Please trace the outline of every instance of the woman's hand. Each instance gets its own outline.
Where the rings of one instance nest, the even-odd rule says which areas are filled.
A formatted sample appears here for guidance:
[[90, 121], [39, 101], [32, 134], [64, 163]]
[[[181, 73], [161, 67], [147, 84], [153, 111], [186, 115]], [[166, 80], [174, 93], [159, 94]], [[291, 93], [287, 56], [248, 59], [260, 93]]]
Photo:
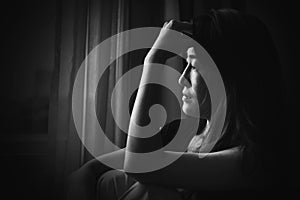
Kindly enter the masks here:
[[[189, 34], [193, 33], [192, 32], [192, 24], [187, 22], [182, 22], [174, 20], [170, 20], [169, 22], [165, 22], [160, 32], [160, 33], [151, 49], [148, 53], [145, 59], [145, 62], [154, 62], [165, 63], [166, 60], [171, 57], [175, 55], [174, 54], [170, 52], [161, 50], [162, 49], [174, 49], [182, 51], [180, 52], [185, 52], [191, 45], [191, 38], [187, 36]], [[176, 32], [182, 32], [179, 34]], [[184, 35], [183, 33], [188, 34]]]

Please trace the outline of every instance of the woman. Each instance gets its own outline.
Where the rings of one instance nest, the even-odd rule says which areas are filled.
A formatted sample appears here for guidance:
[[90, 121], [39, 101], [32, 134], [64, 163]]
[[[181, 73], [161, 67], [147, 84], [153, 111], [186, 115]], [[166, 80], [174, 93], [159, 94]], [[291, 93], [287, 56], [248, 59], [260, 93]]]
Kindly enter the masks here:
[[[227, 110], [225, 122], [221, 137], [210, 153], [206, 154], [204, 158], [199, 159], [199, 150], [205, 139], [210, 133], [211, 103], [208, 90], [200, 73], [201, 69], [197, 63], [199, 58], [197, 50], [186, 41], [177, 41], [187, 53], [187, 65], [178, 82], [183, 88], [183, 101], [182, 110], [187, 116], [194, 117], [200, 114], [200, 128], [187, 147], [187, 151], [180, 156], [175, 162], [162, 169], [146, 173], [129, 173], [113, 170], [94, 159], [87, 163], [72, 176], [70, 189], [76, 188], [76, 196], [71, 189], [71, 199], [94, 199], [96, 193], [95, 188], [98, 177], [102, 176], [98, 182], [98, 199], [197, 199], [197, 196], [202, 196], [203, 191], [212, 190], [221, 190], [270, 189], [276, 188], [281, 180], [281, 173], [284, 156], [280, 148], [282, 128], [283, 124], [280, 67], [277, 55], [270, 36], [265, 26], [255, 17], [232, 10], [212, 10], [210, 14], [201, 16], [194, 21], [193, 25], [172, 20], [165, 24], [153, 47], [146, 56], [143, 73], [144, 79], [152, 75], [152, 63], [165, 63], [173, 54], [158, 50], [165, 43], [172, 42], [168, 36], [168, 30], [172, 29], [185, 33], [193, 31], [193, 38], [199, 42], [211, 56], [218, 67], [225, 85]], [[132, 116], [137, 121], [143, 121], [148, 111], [147, 106], [144, 100], [152, 90], [146, 86], [138, 92], [135, 103]], [[102, 159], [119, 159], [124, 161], [120, 169], [128, 169], [133, 162], [137, 162], [124, 149], [102, 156]], [[141, 151], [148, 147], [129, 137], [127, 145], [128, 150]], [[178, 152], [165, 152], [168, 157], [177, 156]], [[200, 107], [201, 113], [194, 113], [198, 104]]]

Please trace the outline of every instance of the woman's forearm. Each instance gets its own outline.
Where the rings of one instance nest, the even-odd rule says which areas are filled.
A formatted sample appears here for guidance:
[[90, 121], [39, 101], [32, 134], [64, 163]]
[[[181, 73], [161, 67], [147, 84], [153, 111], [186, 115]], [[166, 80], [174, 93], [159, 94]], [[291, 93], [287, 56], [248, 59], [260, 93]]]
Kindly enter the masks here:
[[[145, 61], [141, 80], [140, 84], [132, 112], [129, 126], [127, 142], [126, 149], [130, 152], [134, 152], [139, 153], [143, 152], [145, 153], [151, 151], [152, 149], [159, 148], [162, 144], [162, 138], [157, 135], [149, 140], [150, 136], [148, 135], [154, 134], [154, 131], [159, 131], [160, 124], [158, 124], [160, 121], [158, 116], [149, 116], [149, 112], [151, 107], [159, 101], [160, 97], [158, 96], [159, 92], [158, 90], [161, 89], [153, 85], [147, 83], [151, 82], [151, 80], [160, 78], [161, 74], [157, 74], [157, 69], [154, 68], [158, 68], [157, 64], [152, 63], [154, 57], [151, 57], [151, 63], [150, 60]], [[136, 159], [131, 153], [125, 152], [124, 167], [125, 171], [142, 161]], [[149, 127], [149, 124], [158, 128], [154, 130], [143, 129], [147, 131], [142, 131], [142, 127]], [[148, 138], [147, 142], [144, 138]]]
[[[165, 152], [165, 156], [170, 157], [178, 157], [178, 154], [182, 155], [177, 160], [168, 166], [159, 170], [147, 173], [126, 173], [138, 181], [145, 184], [158, 185], [166, 187], [184, 188], [191, 190], [221, 190], [244, 189], [251, 186], [248, 178], [244, 176], [240, 168], [241, 156], [241, 152], [239, 148], [230, 149], [213, 153], [209, 153], [205, 155], [194, 153], [167, 152]], [[253, 185], [255, 186], [259, 184], [257, 180]]]

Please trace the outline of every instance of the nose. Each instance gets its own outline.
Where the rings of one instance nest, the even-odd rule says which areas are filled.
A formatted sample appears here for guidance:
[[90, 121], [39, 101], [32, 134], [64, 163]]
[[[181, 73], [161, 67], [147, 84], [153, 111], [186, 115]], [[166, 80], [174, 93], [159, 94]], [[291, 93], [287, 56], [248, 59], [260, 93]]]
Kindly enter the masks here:
[[178, 81], [178, 83], [182, 86], [190, 87], [191, 83], [190, 82], [190, 64], [188, 64], [181, 75]]

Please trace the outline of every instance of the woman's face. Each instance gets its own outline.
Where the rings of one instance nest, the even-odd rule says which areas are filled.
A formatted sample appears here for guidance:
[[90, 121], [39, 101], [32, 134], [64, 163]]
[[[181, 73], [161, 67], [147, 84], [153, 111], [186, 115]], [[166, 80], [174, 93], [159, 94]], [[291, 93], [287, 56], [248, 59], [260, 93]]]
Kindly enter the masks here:
[[[209, 109], [210, 104], [206, 103], [208, 100], [208, 91], [204, 81], [200, 74], [199, 60], [196, 53], [195, 49], [192, 47], [187, 50], [187, 56], [186, 60], [187, 64], [182, 74], [179, 79], [179, 83], [183, 88], [182, 93], [183, 95], [182, 100], [183, 102], [182, 109], [185, 114], [192, 117], [202, 118], [209, 119]], [[200, 114], [201, 111], [201, 116]]]

